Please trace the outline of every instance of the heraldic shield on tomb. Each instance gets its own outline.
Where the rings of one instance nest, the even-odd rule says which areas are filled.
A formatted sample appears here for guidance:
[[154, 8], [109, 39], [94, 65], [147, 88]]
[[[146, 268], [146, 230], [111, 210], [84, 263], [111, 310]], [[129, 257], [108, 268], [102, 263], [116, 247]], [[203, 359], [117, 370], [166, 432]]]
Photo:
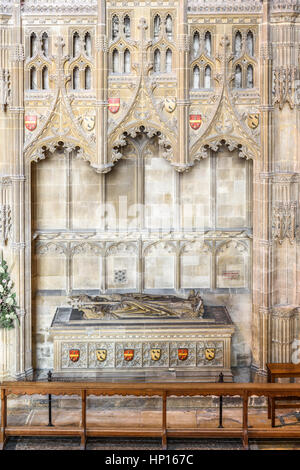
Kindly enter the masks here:
[[226, 308], [222, 306], [205, 306], [199, 292], [191, 291], [183, 298], [171, 295], [129, 294], [115, 294], [99, 296], [80, 295], [68, 298], [70, 306], [57, 308], [51, 327], [51, 334], [54, 340], [54, 375], [58, 377], [129, 377], [133, 379], [141, 377], [177, 378], [194, 377], [201, 381], [216, 381], [221, 371], [227, 381], [232, 381], [231, 362], [231, 339], [234, 332], [234, 327]]

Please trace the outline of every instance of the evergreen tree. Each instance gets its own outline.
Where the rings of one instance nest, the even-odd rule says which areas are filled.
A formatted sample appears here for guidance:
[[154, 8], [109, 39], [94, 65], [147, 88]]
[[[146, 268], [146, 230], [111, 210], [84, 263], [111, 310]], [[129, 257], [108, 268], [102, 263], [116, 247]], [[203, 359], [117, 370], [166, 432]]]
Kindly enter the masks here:
[[18, 319], [17, 314], [16, 295], [13, 291], [13, 283], [10, 277], [8, 270], [8, 266], [5, 260], [0, 260], [0, 328], [5, 328], [9, 329], [14, 327], [14, 320]]

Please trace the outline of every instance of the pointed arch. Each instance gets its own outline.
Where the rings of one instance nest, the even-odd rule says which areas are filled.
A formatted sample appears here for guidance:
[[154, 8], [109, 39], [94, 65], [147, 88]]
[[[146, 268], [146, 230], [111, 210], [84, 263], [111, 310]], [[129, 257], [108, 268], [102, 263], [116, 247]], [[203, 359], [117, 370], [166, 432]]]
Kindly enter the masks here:
[[73, 90], [78, 90], [80, 87], [80, 74], [79, 69], [76, 65], [73, 70], [72, 76], [72, 80]]
[[44, 66], [42, 70], [42, 89], [44, 90], [48, 90], [49, 88], [49, 76], [48, 67], [46, 66]]
[[131, 55], [129, 49], [126, 49], [124, 52], [124, 70], [123, 68], [124, 73], [130, 73], [131, 71]]
[[92, 53], [92, 41], [90, 32], [86, 32], [86, 33], [84, 37], [84, 48], [85, 52], [88, 57], [91, 57]]
[[165, 28], [166, 34], [168, 39], [172, 39], [173, 35], [173, 20], [171, 15], [169, 13], [166, 18]]
[[247, 46], [247, 51], [250, 56], [254, 56], [254, 36], [252, 30], [248, 31], [246, 40]]
[[112, 69], [113, 73], [119, 73], [119, 53], [117, 49], [114, 49], [112, 55]]
[[75, 32], [73, 35], [73, 57], [75, 57], [79, 55], [80, 53], [80, 37], [78, 32]]
[[206, 89], [210, 89], [211, 87], [211, 68], [208, 64], [205, 68], [204, 77], [204, 88]]
[[131, 34], [131, 21], [129, 15], [125, 15], [124, 20], [124, 34], [126, 38], [130, 38]]
[[234, 87], [238, 89], [242, 88], [242, 69], [240, 65], [239, 64], [235, 67], [234, 82]]
[[247, 68], [246, 83], [246, 88], [253, 88], [254, 86], [254, 72], [253, 67], [250, 63]]
[[159, 49], [156, 49], [154, 52], [154, 72], [156, 73], [160, 73], [161, 71], [161, 53]]
[[37, 71], [35, 66], [32, 66], [30, 70], [30, 89], [32, 90], [36, 90], [38, 89], [37, 82]]
[[84, 74], [85, 88], [86, 90], [90, 90], [92, 86], [91, 81], [92, 81], [91, 70], [91, 69], [88, 65], [85, 69]]
[[169, 47], [166, 52], [165, 70], [167, 74], [172, 72], [172, 51]]
[[206, 55], [210, 57], [212, 52], [212, 39], [210, 31], [207, 31], [205, 34], [205, 51]]
[[45, 31], [42, 35], [42, 51], [45, 57], [48, 57], [49, 53], [49, 38], [47, 33]]
[[32, 32], [30, 36], [30, 57], [32, 57], [37, 54], [38, 46], [37, 36], [35, 32]]
[[200, 70], [198, 65], [196, 65], [193, 69], [193, 88], [196, 89], [200, 89]]
[[195, 31], [193, 37], [193, 56], [195, 59], [198, 55], [200, 50], [200, 36], [198, 31]]
[[119, 33], [119, 17], [117, 15], [113, 15], [112, 20], [112, 39], [114, 40], [118, 37]]
[[159, 37], [161, 29], [161, 19], [159, 14], [156, 14], [154, 18], [154, 26], [153, 31], [154, 29], [154, 39], [157, 39]]
[[240, 31], [237, 31], [235, 35], [234, 44], [234, 54], [237, 58], [241, 53], [242, 49], [242, 36]]

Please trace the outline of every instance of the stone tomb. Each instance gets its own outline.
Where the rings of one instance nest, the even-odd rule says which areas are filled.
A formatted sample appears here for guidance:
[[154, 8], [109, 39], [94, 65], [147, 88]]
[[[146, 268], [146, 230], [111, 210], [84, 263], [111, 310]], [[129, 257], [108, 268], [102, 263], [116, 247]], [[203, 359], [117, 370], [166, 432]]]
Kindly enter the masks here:
[[134, 380], [138, 378], [168, 380], [182, 380], [217, 381], [221, 371], [226, 381], [232, 381], [231, 362], [231, 339], [234, 332], [234, 327], [226, 308], [222, 306], [204, 306], [200, 296], [192, 292], [187, 299], [171, 296], [154, 296], [139, 294], [117, 294], [96, 297], [82, 296], [71, 298], [71, 306], [57, 308], [51, 327], [51, 333], [54, 343], [54, 376], [58, 378], [78, 379], [95, 378], [126, 378]]

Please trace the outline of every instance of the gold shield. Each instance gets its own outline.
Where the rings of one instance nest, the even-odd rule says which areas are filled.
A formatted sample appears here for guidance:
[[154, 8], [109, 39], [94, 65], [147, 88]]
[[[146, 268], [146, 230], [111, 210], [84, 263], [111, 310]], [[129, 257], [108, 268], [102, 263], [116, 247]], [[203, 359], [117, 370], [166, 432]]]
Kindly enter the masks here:
[[83, 128], [87, 131], [89, 131], [89, 132], [93, 130], [95, 126], [95, 116], [85, 116], [83, 119], [82, 124]]
[[247, 121], [249, 128], [254, 129], [256, 129], [258, 127], [259, 123], [259, 114], [257, 113], [253, 114], [249, 114], [248, 117]]
[[174, 97], [168, 97], [165, 99], [164, 106], [166, 111], [170, 113], [171, 113], [175, 110], [176, 106], [176, 98]]
[[105, 349], [97, 349], [96, 352], [96, 356], [98, 361], [100, 362], [104, 362], [106, 360], [107, 356], [107, 350]]
[[215, 348], [208, 348], [206, 349], [205, 350], [205, 358], [209, 361], [213, 360], [215, 357]]
[[151, 359], [154, 361], [158, 361], [160, 359], [161, 355], [161, 349], [157, 348], [153, 348], [152, 350], [151, 348]]

